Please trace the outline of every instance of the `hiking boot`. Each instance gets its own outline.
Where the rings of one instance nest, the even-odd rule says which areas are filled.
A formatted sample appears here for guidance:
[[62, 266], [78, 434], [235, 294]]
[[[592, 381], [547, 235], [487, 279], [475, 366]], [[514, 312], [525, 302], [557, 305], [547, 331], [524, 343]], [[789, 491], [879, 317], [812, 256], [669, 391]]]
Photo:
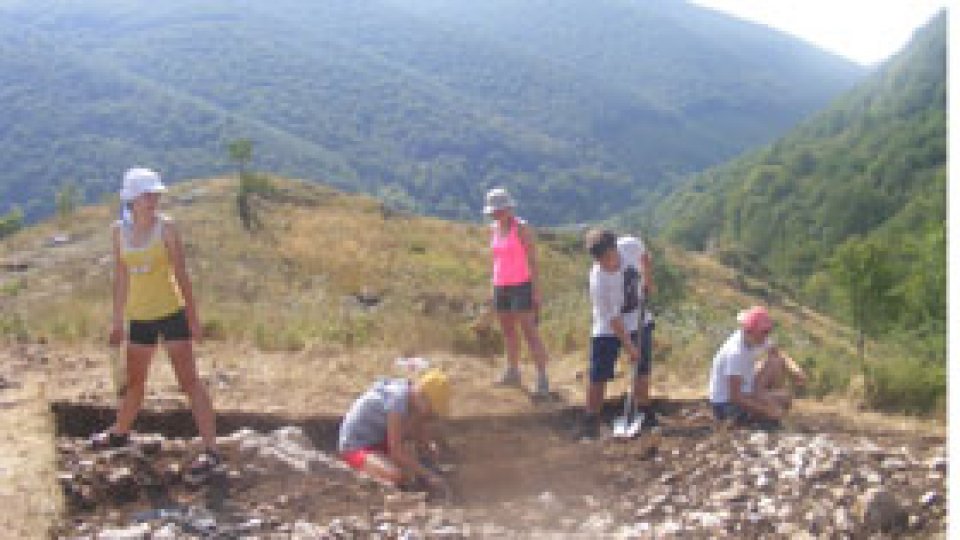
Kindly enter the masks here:
[[595, 416], [590, 415], [584, 418], [576, 437], [577, 440], [582, 441], [591, 441], [599, 438], [599, 419]]
[[129, 434], [117, 434], [109, 430], [92, 435], [89, 440], [90, 448], [93, 450], [120, 449], [129, 447], [130, 442], [130, 438]]
[[534, 396], [540, 398], [548, 398], [550, 395], [549, 384], [547, 374], [543, 372], [538, 373], [535, 389], [534, 392]]
[[521, 384], [520, 373], [518, 369], [513, 367], [508, 367], [494, 383], [500, 386], [506, 386], [519, 387]]
[[201, 483], [220, 466], [222, 461], [220, 456], [216, 451], [207, 449], [200, 453], [194, 461], [189, 466], [185, 474], [185, 478], [188, 483], [195, 484]]
[[657, 415], [652, 408], [646, 408], [641, 411], [644, 416], [643, 424], [644, 428], [652, 428], [660, 426]]

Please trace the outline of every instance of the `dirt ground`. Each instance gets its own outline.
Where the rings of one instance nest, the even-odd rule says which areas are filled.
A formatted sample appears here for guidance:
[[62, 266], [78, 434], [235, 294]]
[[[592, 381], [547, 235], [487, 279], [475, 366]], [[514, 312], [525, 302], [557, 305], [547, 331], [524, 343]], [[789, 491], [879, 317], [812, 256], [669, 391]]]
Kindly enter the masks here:
[[[161, 356], [154, 367], [146, 409], [137, 424], [139, 434], [156, 434], [158, 443], [130, 453], [93, 453], [84, 446], [85, 437], [108, 424], [112, 414], [107, 354], [103, 350], [23, 344], [2, 349], [0, 401], [10, 414], [4, 414], [0, 523], [21, 538], [66, 537], [196, 538], [433, 537], [739, 537], [866, 536], [871, 530], [923, 538], [945, 535], [946, 455], [944, 429], [935, 423], [875, 415], [859, 415], [835, 405], [802, 402], [783, 428], [769, 433], [753, 429], [717, 430], [702, 399], [661, 400], [662, 427], [627, 443], [608, 438], [586, 443], [574, 440], [582, 383], [573, 364], [557, 367], [556, 401], [534, 404], [523, 391], [490, 388], [497, 364], [485, 359], [445, 357], [431, 359], [452, 373], [457, 389], [455, 415], [446, 431], [450, 445], [442, 466], [454, 489], [450, 499], [396, 492], [345, 470], [333, 453], [339, 414], [376, 374], [400, 373], [387, 352], [311, 351], [296, 359], [227, 346], [204, 345], [204, 374], [214, 392], [226, 467], [206, 485], [192, 486], [180, 474], [196, 447], [192, 423]], [[613, 399], [607, 416], [616, 414]]]

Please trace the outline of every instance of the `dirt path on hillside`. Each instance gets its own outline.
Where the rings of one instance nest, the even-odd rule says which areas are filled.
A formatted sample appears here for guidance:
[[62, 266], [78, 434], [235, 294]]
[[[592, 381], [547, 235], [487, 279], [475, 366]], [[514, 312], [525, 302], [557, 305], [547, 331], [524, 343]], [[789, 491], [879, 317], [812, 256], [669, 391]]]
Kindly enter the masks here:
[[7, 537], [29, 539], [47, 538], [47, 527], [60, 516], [61, 500], [56, 480], [56, 455], [54, 445], [54, 426], [48, 406], [42, 371], [0, 351], [0, 528]]

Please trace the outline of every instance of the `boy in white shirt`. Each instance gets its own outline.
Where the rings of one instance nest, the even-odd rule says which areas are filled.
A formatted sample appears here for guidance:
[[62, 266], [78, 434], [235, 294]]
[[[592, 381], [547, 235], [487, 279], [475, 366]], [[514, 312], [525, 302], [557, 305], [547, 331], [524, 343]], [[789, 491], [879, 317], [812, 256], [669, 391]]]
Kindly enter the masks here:
[[709, 396], [715, 417], [719, 420], [733, 419], [741, 421], [750, 418], [761, 420], [780, 420], [791, 405], [791, 396], [786, 386], [786, 376], [790, 376], [799, 387], [807, 380], [799, 366], [788, 356], [771, 343], [768, 336], [774, 324], [763, 306], [755, 306], [738, 314], [739, 329], [730, 336], [714, 356], [709, 386]]
[[590, 292], [593, 320], [591, 335], [589, 377], [586, 400], [586, 412], [581, 438], [596, 438], [599, 427], [599, 414], [603, 403], [606, 382], [613, 378], [615, 364], [621, 348], [625, 349], [633, 368], [638, 370], [634, 394], [639, 407], [645, 412], [649, 424], [655, 422], [649, 402], [649, 383], [653, 321], [647, 312], [641, 333], [640, 303], [653, 288], [650, 256], [639, 238], [626, 236], [618, 238], [612, 231], [592, 230], [586, 234], [586, 246], [595, 262], [590, 272]]

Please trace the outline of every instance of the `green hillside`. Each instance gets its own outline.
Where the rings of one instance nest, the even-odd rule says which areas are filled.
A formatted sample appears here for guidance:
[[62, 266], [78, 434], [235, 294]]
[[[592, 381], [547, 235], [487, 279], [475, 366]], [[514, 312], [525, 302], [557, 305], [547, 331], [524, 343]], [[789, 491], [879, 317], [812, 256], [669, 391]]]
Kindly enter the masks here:
[[422, 2], [418, 0], [228, 2], [99, 0], [87, 2], [9, 0], [0, 4], [0, 146], [0, 215], [19, 204], [30, 220], [50, 212], [56, 190], [67, 181], [80, 182], [88, 201], [114, 189], [120, 170], [134, 163], [156, 167], [172, 179], [210, 175], [225, 171], [225, 141], [246, 136], [256, 141], [255, 167], [378, 195], [406, 208], [448, 217], [475, 218], [482, 192], [495, 183], [511, 186], [525, 203], [525, 214], [541, 223], [573, 223], [645, 203], [649, 192], [776, 136], [860, 78], [863, 69], [774, 31], [683, 3], [606, 0], [595, 2]]
[[944, 359], [946, 304], [946, 16], [943, 12], [916, 33], [911, 43], [867, 80], [775, 144], [697, 176], [660, 206], [654, 220], [664, 227], [668, 237], [696, 250], [717, 246], [729, 258], [752, 259], [802, 295], [805, 302], [848, 316], [869, 334], [912, 341], [920, 357]]

